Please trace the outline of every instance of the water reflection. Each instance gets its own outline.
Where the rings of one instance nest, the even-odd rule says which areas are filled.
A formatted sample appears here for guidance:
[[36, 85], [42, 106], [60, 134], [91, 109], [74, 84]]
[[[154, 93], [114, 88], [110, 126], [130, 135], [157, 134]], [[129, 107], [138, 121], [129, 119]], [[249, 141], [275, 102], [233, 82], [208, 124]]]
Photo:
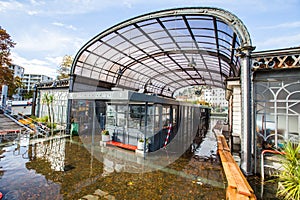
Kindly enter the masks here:
[[[119, 160], [116, 153], [112, 149], [110, 154], [99, 146], [85, 146], [79, 137], [71, 138], [55, 138], [47, 140], [29, 140], [27, 136], [19, 140], [1, 147], [1, 154], [3, 157], [0, 162], [1, 169], [0, 190], [5, 196], [6, 199], [78, 199], [86, 195], [95, 193], [95, 191], [103, 191], [117, 199], [200, 199], [208, 197], [213, 189], [215, 196], [225, 198], [224, 189], [218, 185], [223, 178], [222, 172], [220, 166], [215, 168], [214, 172], [203, 174], [205, 167], [199, 168], [196, 160], [191, 159], [192, 155], [188, 153], [179, 158], [176, 162], [167, 164], [168, 166], [158, 170], [153, 166], [149, 166], [155, 169], [151, 172], [137, 173], [127, 173], [128, 168], [140, 170], [147, 167], [143, 158], [138, 161], [136, 157], [135, 162]], [[216, 183], [206, 181], [212, 179], [212, 173]], [[102, 159], [94, 159], [99, 155]]]
[[44, 141], [38, 142], [30, 146], [29, 145], [30, 160], [39, 159], [43, 159], [50, 163], [50, 168], [55, 171], [64, 171], [65, 154], [65, 150], [66, 138], [55, 138], [48, 141]]

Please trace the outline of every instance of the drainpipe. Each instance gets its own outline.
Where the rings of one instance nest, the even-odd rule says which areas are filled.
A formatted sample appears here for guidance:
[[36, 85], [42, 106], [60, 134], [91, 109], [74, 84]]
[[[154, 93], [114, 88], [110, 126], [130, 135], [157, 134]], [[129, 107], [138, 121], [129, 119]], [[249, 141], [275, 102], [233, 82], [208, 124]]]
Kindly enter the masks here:
[[242, 119], [241, 123], [242, 139], [241, 137], [242, 143], [241, 168], [246, 176], [253, 174], [252, 163], [252, 120], [252, 89], [251, 85], [252, 83], [250, 70], [251, 66], [251, 61], [250, 56], [251, 52], [256, 48], [252, 46], [245, 46], [238, 49], [238, 56], [240, 57], [241, 61], [241, 101], [242, 105], [241, 108], [241, 112]]

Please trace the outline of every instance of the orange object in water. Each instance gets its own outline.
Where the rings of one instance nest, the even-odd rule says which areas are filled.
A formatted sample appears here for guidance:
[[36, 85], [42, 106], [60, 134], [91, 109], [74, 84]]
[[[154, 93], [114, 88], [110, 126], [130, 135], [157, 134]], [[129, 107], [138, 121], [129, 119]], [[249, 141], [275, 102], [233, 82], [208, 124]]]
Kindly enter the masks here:
[[105, 143], [108, 145], [111, 145], [126, 149], [132, 150], [136, 150], [137, 148], [138, 147], [133, 145], [127, 144], [126, 144], [119, 142], [113, 141], [109, 141]]

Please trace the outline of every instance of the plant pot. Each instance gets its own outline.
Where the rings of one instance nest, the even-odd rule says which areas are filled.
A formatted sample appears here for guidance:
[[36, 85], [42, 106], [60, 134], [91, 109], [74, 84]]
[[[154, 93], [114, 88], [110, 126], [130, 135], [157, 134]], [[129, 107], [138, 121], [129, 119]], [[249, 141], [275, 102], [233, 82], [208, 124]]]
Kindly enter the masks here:
[[149, 150], [148, 145], [150, 144], [146, 143], [145, 151], [144, 151], [144, 142], [142, 142], [138, 141], [137, 148], [138, 150], [142, 150], [145, 152], [148, 152]]
[[144, 142], [138, 141], [137, 148], [139, 150], [144, 150]]
[[102, 142], [106, 142], [110, 141], [110, 135], [102, 135]]

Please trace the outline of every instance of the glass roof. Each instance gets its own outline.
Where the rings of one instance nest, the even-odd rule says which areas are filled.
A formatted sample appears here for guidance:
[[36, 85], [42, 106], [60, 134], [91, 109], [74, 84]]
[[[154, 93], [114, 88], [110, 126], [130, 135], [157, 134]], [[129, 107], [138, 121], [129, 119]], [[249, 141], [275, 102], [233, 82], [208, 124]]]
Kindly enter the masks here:
[[235, 56], [237, 49], [244, 45], [245, 42], [241, 35], [229, 21], [240, 21], [232, 15], [232, 19], [227, 20], [228, 15], [214, 15], [209, 12], [195, 12], [195, 10], [209, 10], [209, 8], [187, 8], [181, 9], [166, 10], [172, 14], [162, 14], [167, 11], [161, 11], [142, 16], [123, 22], [100, 34], [87, 43], [78, 53], [73, 63], [72, 69], [72, 73], [81, 76], [98, 80], [102, 82], [107, 82], [117, 87], [123, 87], [129, 89], [159, 94], [160, 95], [172, 97], [175, 91], [181, 88], [193, 85], [208, 85], [216, 87], [224, 88], [226, 78], [239, 76], [240, 70], [240, 64], [239, 57]]

